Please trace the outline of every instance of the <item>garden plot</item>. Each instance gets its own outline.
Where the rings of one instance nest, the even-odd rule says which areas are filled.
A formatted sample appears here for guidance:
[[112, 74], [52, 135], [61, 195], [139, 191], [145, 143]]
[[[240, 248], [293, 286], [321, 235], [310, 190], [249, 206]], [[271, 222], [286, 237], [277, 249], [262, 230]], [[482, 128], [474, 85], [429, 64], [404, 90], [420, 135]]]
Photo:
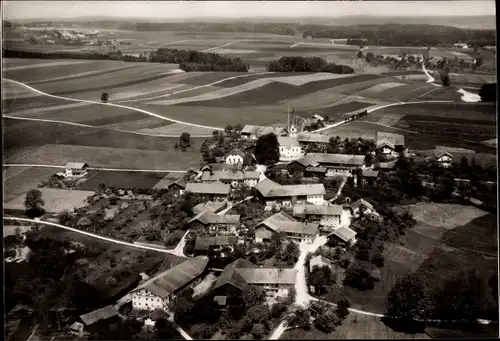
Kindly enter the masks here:
[[24, 154], [12, 157], [9, 161], [12, 163], [25, 163], [29, 164], [34, 163], [50, 165], [63, 165], [70, 161], [79, 160], [87, 163], [93, 167], [111, 168], [155, 171], [160, 170], [183, 170], [193, 167], [199, 167], [201, 162], [201, 155], [198, 150], [194, 151], [172, 151], [172, 152], [153, 150], [144, 150], [120, 148], [113, 148], [81, 146], [58, 144], [47, 144], [34, 151]]
[[[84, 207], [87, 203], [86, 201], [88, 197], [92, 196], [96, 193], [92, 191], [66, 190], [47, 188], [39, 188], [42, 194], [42, 198], [45, 203], [43, 207], [48, 213], [58, 213], [64, 211], [64, 210], [71, 211], [76, 208]], [[15, 210], [25, 210], [24, 203], [26, 192], [16, 198], [6, 202], [3, 208]]]

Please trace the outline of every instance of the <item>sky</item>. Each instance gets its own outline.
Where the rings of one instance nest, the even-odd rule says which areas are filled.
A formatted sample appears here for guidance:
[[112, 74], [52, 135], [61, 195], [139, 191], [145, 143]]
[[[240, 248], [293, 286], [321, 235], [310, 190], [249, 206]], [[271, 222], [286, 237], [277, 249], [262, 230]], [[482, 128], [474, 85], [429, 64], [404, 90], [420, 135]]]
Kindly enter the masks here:
[[91, 16], [104, 16], [159, 19], [196, 17], [200, 18], [207, 17], [248, 18], [257, 16], [274, 17], [332, 17], [356, 15], [389, 16], [460, 16], [495, 15], [495, 1], [392, 1], [388, 2], [376, 1], [371, 2], [361, 1], [338, 2], [334, 1], [246, 1], [242, 2], [238, 1], [13, 1], [2, 1], [4, 15], [4, 19], [46, 19], [73, 18]]

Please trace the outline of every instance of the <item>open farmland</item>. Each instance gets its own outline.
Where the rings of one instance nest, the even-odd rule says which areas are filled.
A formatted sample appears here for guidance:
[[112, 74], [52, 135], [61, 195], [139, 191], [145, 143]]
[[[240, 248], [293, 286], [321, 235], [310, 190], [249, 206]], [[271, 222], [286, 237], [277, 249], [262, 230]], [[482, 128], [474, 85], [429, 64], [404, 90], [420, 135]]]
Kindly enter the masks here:
[[71, 161], [77, 160], [85, 162], [94, 167], [127, 169], [162, 170], [184, 170], [191, 167], [199, 167], [201, 163], [201, 156], [199, 151], [171, 151], [143, 150], [124, 148], [96, 147], [68, 145], [62, 144], [47, 144], [33, 151], [12, 157], [7, 161], [10, 163], [58, 165], [63, 165]]
[[57, 172], [57, 169], [40, 167], [4, 167], [3, 188], [4, 202], [6, 202], [16, 198], [25, 193], [29, 190], [35, 188], [44, 181], [48, 179]]
[[99, 171], [78, 187], [79, 190], [97, 190], [100, 184], [104, 184], [108, 187], [125, 189], [144, 188], [153, 188], [165, 175], [165, 173], [143, 172], [123, 172], [103, 171]]
[[388, 327], [377, 317], [364, 315], [351, 312], [341, 326], [337, 327], [335, 331], [331, 333], [324, 333], [318, 330], [314, 326], [309, 330], [305, 330], [300, 328], [287, 330], [283, 334], [280, 339], [287, 340], [330, 340], [353, 339], [430, 339], [430, 337], [424, 333], [414, 334], [409, 334], [401, 332], [397, 332]]
[[[82, 207], [86, 205], [86, 199], [90, 196], [94, 195], [95, 191], [87, 191], [67, 190], [47, 188], [39, 188], [42, 194], [42, 198], [45, 203], [43, 207], [48, 213], [58, 213], [65, 210], [72, 211], [73, 209]], [[25, 192], [19, 196], [4, 203], [4, 209], [15, 210], [24, 210]]]

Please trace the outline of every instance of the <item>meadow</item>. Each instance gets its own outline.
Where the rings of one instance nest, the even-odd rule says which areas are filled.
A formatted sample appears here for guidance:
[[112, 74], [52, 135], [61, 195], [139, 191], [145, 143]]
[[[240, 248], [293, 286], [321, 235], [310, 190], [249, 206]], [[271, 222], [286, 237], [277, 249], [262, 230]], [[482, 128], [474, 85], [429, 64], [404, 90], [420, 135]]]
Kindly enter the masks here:
[[79, 190], [97, 190], [100, 184], [105, 184], [106, 187], [112, 187], [122, 189], [132, 189], [153, 188], [165, 175], [165, 173], [143, 172], [125, 172], [103, 171], [101, 170], [91, 177], [78, 187]]

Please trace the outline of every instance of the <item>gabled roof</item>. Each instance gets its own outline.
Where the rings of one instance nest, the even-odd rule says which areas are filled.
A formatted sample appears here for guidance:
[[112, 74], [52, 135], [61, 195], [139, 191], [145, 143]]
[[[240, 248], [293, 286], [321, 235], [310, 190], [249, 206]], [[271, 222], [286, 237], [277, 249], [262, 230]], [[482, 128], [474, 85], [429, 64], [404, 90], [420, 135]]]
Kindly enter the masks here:
[[280, 185], [270, 180], [269, 181], [265, 180], [257, 184], [256, 189], [265, 197], [289, 197], [294, 196], [317, 195], [324, 195], [326, 192], [323, 184], [311, 184], [289, 185]]
[[203, 273], [208, 263], [208, 259], [204, 258], [190, 258], [167, 271], [164, 275], [157, 279], [148, 283], [142, 287], [137, 288], [136, 290], [140, 290], [143, 288], [162, 298], [166, 297], [170, 294], [174, 294], [188, 283]]
[[256, 227], [265, 226], [277, 233], [281, 232], [299, 234], [316, 235], [318, 232], [318, 224], [308, 223], [307, 224], [300, 222], [296, 221], [293, 217], [282, 211], [280, 211], [259, 223]]
[[363, 205], [364, 206], [368, 208], [373, 211], [374, 209], [372, 205], [373, 204], [371, 204], [362, 198], [351, 204], [351, 208], [356, 209], [354, 208], [358, 208]]
[[118, 310], [113, 306], [115, 305], [108, 305], [108, 306], [101, 308], [80, 316], [80, 318], [84, 324], [88, 326], [102, 320], [105, 320], [118, 315]]
[[234, 245], [238, 242], [238, 238], [234, 236], [217, 236], [211, 237], [205, 236], [203, 237], [197, 237], [195, 243], [195, 250], [209, 250], [210, 246], [216, 246], [214, 247], [221, 246]]
[[364, 164], [365, 155], [340, 154], [320, 153], [309, 153], [302, 159], [306, 159], [305, 162], [307, 162], [306, 166], [313, 166], [331, 163], [336, 164], [354, 166], [360, 166]]
[[394, 144], [388, 141], [382, 140], [381, 141], [377, 141], [377, 144], [376, 149], [378, 149], [386, 147], [393, 149], [395, 149], [395, 148]]
[[297, 271], [296, 269], [289, 269], [267, 268], [237, 268], [236, 271], [248, 284], [277, 284], [294, 285], [296, 281]]
[[405, 142], [405, 138], [404, 135], [392, 133], [387, 132], [377, 131], [376, 136], [377, 146], [379, 143], [379, 141], [385, 141], [390, 143], [395, 146], [404, 146]]
[[334, 216], [338, 216], [342, 215], [343, 209], [342, 205], [330, 205], [328, 206], [324, 205], [302, 204], [296, 204], [293, 209], [293, 216], [300, 217], [304, 217], [307, 215], [315, 215]]
[[224, 285], [228, 284], [233, 286], [241, 290], [245, 290], [247, 288], [248, 284], [235, 269], [240, 268], [255, 268], [258, 266], [241, 258], [227, 265], [217, 280], [214, 286], [214, 290]]
[[186, 184], [186, 186], [185, 190], [193, 193], [204, 194], [213, 194], [228, 195], [230, 191], [230, 185], [226, 184], [218, 183], [195, 183], [191, 182]]
[[215, 213], [216, 213], [226, 207], [228, 205], [224, 202], [204, 202], [206, 203], [201, 203], [197, 205], [193, 208], [193, 212], [197, 214], [204, 212]]
[[362, 172], [362, 176], [365, 177], [374, 177], [372, 178], [378, 177], [379, 171], [370, 170], [366, 169], [363, 169]]
[[298, 135], [298, 141], [308, 143], [306, 142], [313, 143], [329, 143], [329, 139], [333, 137], [331, 135], [327, 135], [310, 133], [301, 133], [299, 134]]
[[300, 144], [297, 137], [285, 136], [278, 136], [278, 142], [279, 146], [282, 146], [288, 148], [296, 147], [300, 147]]
[[88, 164], [79, 162], [68, 162], [67, 164], [66, 162], [65, 168], [70, 169], [83, 169], [84, 167], [88, 167]]
[[375, 165], [376, 168], [383, 169], [391, 169], [395, 167], [397, 160], [393, 160], [395, 161], [383, 162], [377, 162]]
[[321, 173], [325, 173], [327, 172], [327, 168], [325, 167], [316, 167], [310, 166], [306, 168], [307, 173], [308, 172]]
[[311, 258], [310, 261], [310, 265], [314, 266], [315, 265], [322, 264], [331, 266], [331, 261], [322, 255], [318, 255], [316, 256]]
[[242, 150], [237, 148], [238, 149], [235, 149], [230, 152], [226, 155], [226, 157], [230, 156], [234, 156], [235, 155], [239, 156], [243, 158], [245, 155], [245, 154]]
[[327, 236], [329, 239], [331, 236], [335, 236], [342, 240], [342, 241], [347, 242], [349, 241], [356, 236], [357, 233], [351, 229], [347, 227], [339, 227]]
[[171, 187], [172, 186], [176, 185], [182, 188], [185, 188], [186, 183], [183, 179], [183, 174], [168, 174], [157, 183], [154, 187], [156, 189], [167, 189]]
[[434, 157], [439, 158], [443, 156], [450, 156], [448, 157], [453, 158], [452, 154], [449, 153], [443, 150], [434, 150], [432, 151], [434, 156]]
[[273, 133], [278, 136], [279, 136], [285, 132], [285, 128], [283, 127], [261, 126], [249, 125], [245, 125], [241, 132], [243, 134], [255, 135], [258, 137], [272, 133]]
[[240, 219], [240, 215], [220, 215], [213, 213], [206, 212], [202, 212], [191, 219], [188, 223], [190, 223], [196, 220], [203, 224], [207, 225], [208, 224], [235, 224], [239, 223]]

